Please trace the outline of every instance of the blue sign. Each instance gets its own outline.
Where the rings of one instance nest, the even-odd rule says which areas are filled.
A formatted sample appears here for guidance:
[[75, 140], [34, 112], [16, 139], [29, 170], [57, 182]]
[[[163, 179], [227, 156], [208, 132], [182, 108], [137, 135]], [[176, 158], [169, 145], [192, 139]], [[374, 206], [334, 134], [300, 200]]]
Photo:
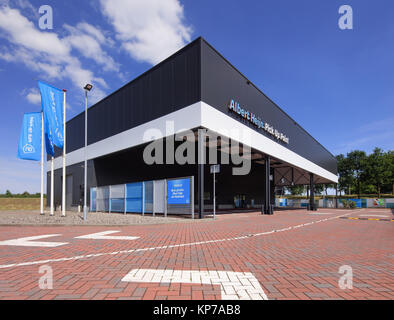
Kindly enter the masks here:
[[167, 186], [168, 204], [190, 204], [190, 180], [189, 178], [187, 179], [169, 180]]
[[36, 112], [34, 113], [27, 113], [24, 115], [22, 128], [19, 142], [18, 147], [18, 158], [26, 160], [40, 161], [41, 155], [41, 126], [42, 128], [41, 119], [41, 112]]
[[43, 82], [39, 81], [39, 86], [41, 94], [42, 107], [44, 119], [44, 125], [46, 137], [49, 141], [46, 142], [47, 146], [47, 152], [52, 155], [50, 146], [48, 144], [52, 144], [62, 149], [64, 145], [63, 130], [63, 97], [64, 93], [60, 90]]

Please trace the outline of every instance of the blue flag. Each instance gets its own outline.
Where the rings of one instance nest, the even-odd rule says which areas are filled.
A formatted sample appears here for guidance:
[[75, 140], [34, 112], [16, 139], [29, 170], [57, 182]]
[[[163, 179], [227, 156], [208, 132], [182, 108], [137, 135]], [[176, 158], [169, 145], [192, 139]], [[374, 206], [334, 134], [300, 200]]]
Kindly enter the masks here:
[[27, 113], [24, 115], [22, 128], [18, 146], [18, 158], [26, 160], [40, 161], [41, 157], [41, 112], [36, 112], [34, 113]]
[[44, 119], [44, 129], [46, 138], [50, 141], [46, 142], [47, 148], [47, 153], [50, 154], [50, 148], [47, 147], [49, 142], [53, 145], [57, 147], [62, 149], [64, 145], [63, 128], [63, 92], [56, 88], [40, 81], [39, 82], [39, 86], [41, 94], [42, 107]]
[[[53, 157], [55, 156], [54, 146], [53, 142], [50, 137], [51, 135], [51, 129], [50, 127], [47, 123], [46, 124], [47, 120], [44, 116], [44, 132], [45, 146], [47, 154]], [[45, 130], [46, 127], [48, 131]]]

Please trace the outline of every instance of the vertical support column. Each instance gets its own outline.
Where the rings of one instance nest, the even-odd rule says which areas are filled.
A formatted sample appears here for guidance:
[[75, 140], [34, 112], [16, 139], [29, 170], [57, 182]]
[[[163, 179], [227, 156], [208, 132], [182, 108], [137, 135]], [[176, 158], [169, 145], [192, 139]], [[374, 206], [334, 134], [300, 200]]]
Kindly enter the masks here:
[[111, 186], [109, 186], [109, 212], [107, 213], [111, 213]]
[[263, 210], [263, 214], [269, 214], [269, 215], [273, 214], [273, 210], [271, 202], [271, 189], [270, 170], [270, 158], [267, 154], [265, 157], [265, 196]]
[[308, 210], [312, 211], [316, 211], [318, 209], [315, 207], [314, 200], [314, 177], [313, 173], [310, 173], [310, 186], [309, 184], [310, 194]]
[[164, 181], [164, 189], [165, 187], [164, 196], [164, 216], [167, 217], [168, 203], [168, 199], [167, 201], [168, 196], [167, 191], [168, 191], [167, 180], [166, 178]]
[[204, 175], [205, 153], [205, 145], [204, 143], [205, 139], [204, 130], [199, 128], [198, 133], [198, 202], [199, 206], [198, 211], [199, 219], [202, 219], [204, 214]]
[[155, 203], [156, 199], [155, 192], [155, 181], [153, 181], [152, 188], [153, 197], [152, 212], [152, 216], [155, 217]]
[[145, 182], [142, 182], [142, 187], [143, 185], [142, 192], [142, 216], [146, 215], [145, 214], [145, 192], [146, 194], [145, 189]]
[[190, 186], [191, 194], [191, 209], [192, 219], [196, 218], [195, 217], [194, 213], [195, 209], [194, 200], [194, 176], [192, 176], [191, 179], [191, 188]]
[[128, 213], [126, 212], [127, 198], [127, 188], [125, 183], [124, 188], [124, 214]]
[[338, 186], [339, 185], [335, 184], [336, 193], [335, 202], [335, 208], [338, 208]]

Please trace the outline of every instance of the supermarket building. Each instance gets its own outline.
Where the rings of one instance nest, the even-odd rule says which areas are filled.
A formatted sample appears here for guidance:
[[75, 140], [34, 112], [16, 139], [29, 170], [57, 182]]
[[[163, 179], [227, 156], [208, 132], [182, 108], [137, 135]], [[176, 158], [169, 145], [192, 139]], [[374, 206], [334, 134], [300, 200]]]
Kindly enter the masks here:
[[[216, 209], [221, 210], [256, 208], [267, 214], [273, 213], [275, 190], [284, 186], [309, 185], [312, 191], [314, 183], [338, 183], [336, 158], [328, 151], [202, 38], [198, 38], [193, 42], [88, 109], [88, 201], [91, 211], [132, 212], [144, 214], [190, 214], [199, 218], [213, 209], [213, 183], [212, 164], [220, 163], [220, 172], [215, 174]], [[83, 203], [85, 150], [84, 146], [85, 114], [81, 113], [67, 122], [67, 161], [66, 182], [67, 210], [73, 210]], [[181, 163], [173, 160], [177, 151], [191, 134], [194, 142], [195, 154], [192, 161]], [[62, 194], [62, 153], [57, 152], [55, 160], [55, 204], [60, 205]], [[146, 158], [147, 150], [152, 150], [152, 146], [160, 146], [151, 153], [156, 162], [151, 164]], [[247, 168], [247, 174], [234, 174], [241, 167]], [[47, 189], [50, 196], [50, 171], [47, 172]], [[235, 152], [241, 162], [232, 162]], [[314, 210], [313, 192], [309, 209]], [[157, 154], [158, 150], [163, 152], [162, 162]], [[213, 161], [209, 155], [218, 157]]]

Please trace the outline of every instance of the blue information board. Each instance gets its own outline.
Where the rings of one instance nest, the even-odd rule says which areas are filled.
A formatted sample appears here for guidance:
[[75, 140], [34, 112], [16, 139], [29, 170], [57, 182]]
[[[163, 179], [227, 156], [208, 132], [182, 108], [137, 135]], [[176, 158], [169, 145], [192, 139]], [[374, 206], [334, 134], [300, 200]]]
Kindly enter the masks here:
[[168, 179], [167, 190], [168, 200], [168, 204], [190, 204], [190, 178], [187, 179], [169, 180]]

